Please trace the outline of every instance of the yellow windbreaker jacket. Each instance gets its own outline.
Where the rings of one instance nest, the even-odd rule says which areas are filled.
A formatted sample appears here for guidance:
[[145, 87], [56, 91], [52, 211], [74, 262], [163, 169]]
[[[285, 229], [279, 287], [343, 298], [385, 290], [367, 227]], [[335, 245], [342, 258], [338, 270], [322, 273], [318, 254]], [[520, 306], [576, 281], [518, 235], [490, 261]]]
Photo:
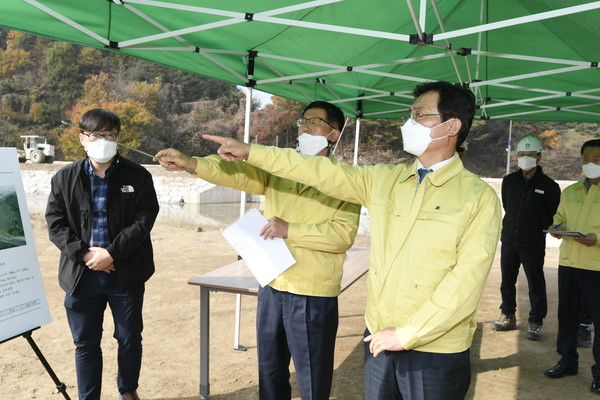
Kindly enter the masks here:
[[365, 316], [367, 328], [373, 333], [387, 327], [395, 327], [398, 338], [405, 348], [428, 352], [451, 353], [463, 351], [470, 347], [475, 328], [474, 315], [497, 248], [501, 225], [501, 207], [499, 199], [493, 189], [474, 174], [466, 170], [458, 157], [440, 169], [428, 174], [417, 189], [416, 165], [378, 165], [370, 167], [355, 167], [343, 164], [336, 165], [324, 158], [303, 156], [291, 151], [256, 145], [252, 145], [248, 163], [281, 176], [307, 184], [332, 197], [364, 205], [369, 209], [371, 224], [371, 245], [368, 280], [368, 296]]
[[560, 248], [559, 264], [565, 266], [590, 270], [600, 271], [600, 185], [591, 185], [589, 191], [586, 191], [583, 181], [578, 181], [565, 189], [561, 194], [561, 200], [556, 214], [554, 218], [554, 224], [563, 223], [566, 231], [576, 231], [586, 234], [595, 233], [598, 239], [595, 245], [589, 247], [569, 238], [563, 239]]
[[289, 223], [287, 245], [297, 262], [275, 279], [269, 285], [278, 290], [303, 295], [333, 297], [339, 295], [344, 262], [346, 258], [346, 250], [352, 246], [357, 231], [360, 214], [360, 205], [345, 202], [327, 196], [311, 187], [275, 176], [241, 161], [235, 162], [226, 162], [215, 155], [197, 159], [196, 176], [212, 183], [260, 195], [265, 195], [264, 218], [278, 217]]

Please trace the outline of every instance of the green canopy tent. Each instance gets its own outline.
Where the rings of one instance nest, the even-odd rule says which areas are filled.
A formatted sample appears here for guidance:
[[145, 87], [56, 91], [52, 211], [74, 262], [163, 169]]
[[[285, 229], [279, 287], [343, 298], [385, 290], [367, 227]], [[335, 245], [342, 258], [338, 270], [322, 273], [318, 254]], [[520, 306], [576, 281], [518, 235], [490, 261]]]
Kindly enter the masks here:
[[[600, 1], [552, 0], [312, 0], [164, 0], [1, 0], [0, 5], [0, 26], [86, 46], [101, 48], [247, 87], [250, 100], [252, 88], [303, 102], [322, 100], [338, 104], [348, 117], [357, 118], [357, 144], [360, 118], [398, 118], [412, 103], [412, 91], [416, 84], [433, 80], [443, 80], [462, 84], [472, 89], [478, 100], [478, 117], [484, 119], [571, 121], [600, 122]], [[208, 369], [205, 365], [200, 380], [201, 399], [209, 396]], [[246, 135], [248, 139], [250, 101], [246, 101]]]
[[323, 100], [337, 103], [348, 116], [362, 118], [397, 118], [412, 102], [411, 91], [417, 83], [432, 80], [445, 80], [468, 85], [478, 97], [478, 117], [491, 119], [577, 121], [600, 122], [600, 1], [552, 0], [420, 0], [395, 1], [387, 0], [252, 0], [172, 0], [164, 1], [140, 0], [3, 0], [0, 4], [0, 26], [82, 45], [109, 49], [120, 53], [304, 102]]

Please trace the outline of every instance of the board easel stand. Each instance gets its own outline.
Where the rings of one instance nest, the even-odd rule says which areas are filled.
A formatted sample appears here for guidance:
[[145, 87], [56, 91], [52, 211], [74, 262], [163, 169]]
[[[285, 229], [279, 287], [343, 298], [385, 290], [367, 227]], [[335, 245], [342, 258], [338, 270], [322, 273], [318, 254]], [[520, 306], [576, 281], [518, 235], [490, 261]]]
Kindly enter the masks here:
[[66, 385], [60, 381], [43, 355], [32, 337], [32, 332], [40, 327], [37, 327], [16, 336], [0, 341], [0, 344], [9, 341], [18, 337], [23, 336], [28, 342], [32, 348], [38, 358], [43, 365], [50, 376], [54, 382], [58, 391], [63, 394], [64, 398], [68, 400], [71, 400], [66, 391]]

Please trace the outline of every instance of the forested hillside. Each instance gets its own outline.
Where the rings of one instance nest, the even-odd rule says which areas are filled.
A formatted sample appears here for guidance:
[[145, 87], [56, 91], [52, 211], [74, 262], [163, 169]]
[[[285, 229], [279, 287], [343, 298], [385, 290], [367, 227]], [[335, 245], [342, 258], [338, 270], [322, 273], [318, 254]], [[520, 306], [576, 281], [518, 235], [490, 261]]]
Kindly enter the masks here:
[[[19, 135], [45, 135], [57, 148], [56, 160], [73, 160], [85, 154], [78, 142], [77, 129], [59, 124], [62, 119], [76, 124], [81, 114], [89, 109], [99, 107], [110, 109], [121, 117], [123, 124], [121, 139], [124, 143], [152, 154], [165, 147], [175, 147], [195, 156], [214, 153], [215, 146], [201, 139], [201, 134], [208, 133], [241, 138], [243, 134], [245, 95], [234, 85], [153, 64], [116, 53], [78, 46], [17, 32], [0, 30], [0, 146], [20, 147]], [[514, 122], [512, 128], [513, 152], [519, 139], [529, 134], [541, 139], [545, 147], [542, 163], [547, 174], [557, 179], [578, 179], [580, 171], [579, 148], [585, 140], [600, 137], [600, 124], [539, 122]], [[509, 121], [475, 121], [468, 141], [469, 145], [463, 160], [469, 169], [485, 177], [501, 177], [506, 173], [507, 146]], [[297, 132], [295, 123], [303, 104], [273, 96], [273, 103], [261, 109], [254, 103], [252, 121], [252, 142], [289, 147], [294, 145]], [[391, 162], [412, 161], [413, 157], [401, 151], [400, 120], [362, 120], [359, 164], [364, 165]], [[354, 147], [354, 120], [349, 119], [341, 143], [336, 152], [338, 157], [351, 163]], [[124, 150], [124, 154], [139, 162], [150, 162], [148, 157]], [[510, 170], [517, 168], [513, 153]]]

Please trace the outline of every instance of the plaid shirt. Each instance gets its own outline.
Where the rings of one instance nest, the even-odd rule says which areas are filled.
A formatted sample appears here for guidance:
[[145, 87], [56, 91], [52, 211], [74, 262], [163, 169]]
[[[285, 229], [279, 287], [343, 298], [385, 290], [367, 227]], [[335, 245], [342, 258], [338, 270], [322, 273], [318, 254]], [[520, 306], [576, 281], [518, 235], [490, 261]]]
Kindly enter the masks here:
[[87, 158], [85, 166], [85, 173], [90, 176], [92, 192], [92, 226], [90, 242], [90, 247], [99, 247], [106, 248], [110, 243], [108, 235], [108, 225], [106, 205], [107, 201], [107, 184], [109, 176], [115, 166], [115, 162], [106, 170], [104, 178], [101, 178], [94, 173], [92, 164]]

